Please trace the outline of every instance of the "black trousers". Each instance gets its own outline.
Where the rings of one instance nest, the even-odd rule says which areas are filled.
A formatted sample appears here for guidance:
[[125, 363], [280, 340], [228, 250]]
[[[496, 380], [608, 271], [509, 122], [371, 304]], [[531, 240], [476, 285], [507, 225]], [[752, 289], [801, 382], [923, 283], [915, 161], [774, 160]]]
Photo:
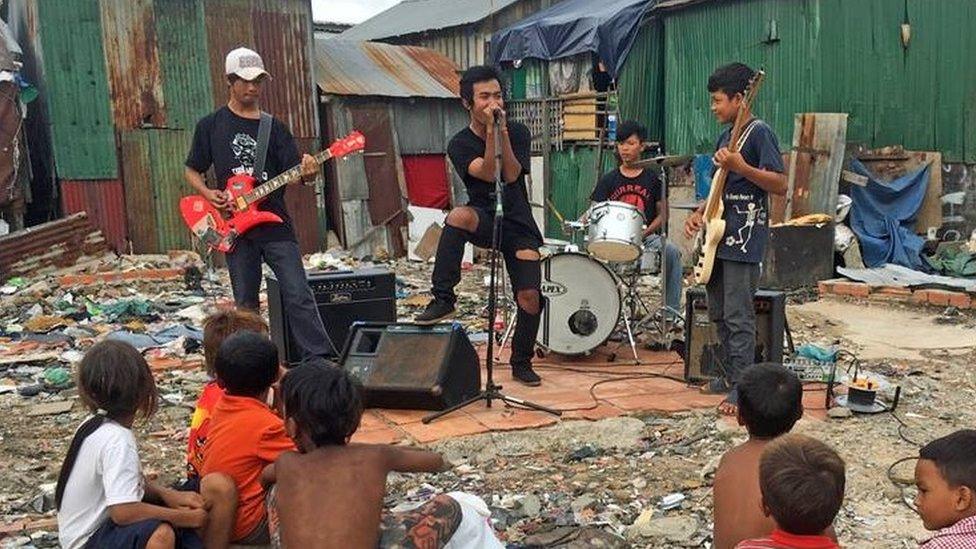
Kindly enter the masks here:
[[266, 242], [256, 242], [246, 238], [239, 238], [233, 251], [226, 255], [235, 302], [240, 307], [259, 310], [259, 294], [262, 270], [262, 260], [270, 266], [278, 281], [282, 295], [283, 312], [287, 316], [292, 335], [303, 354], [303, 359], [313, 356], [329, 357], [337, 355], [338, 351], [334, 346], [325, 329], [314, 300], [312, 292], [308, 285], [300, 251], [297, 243], [289, 240]]
[[[447, 224], [439, 241], [432, 278], [432, 293], [435, 298], [454, 304], [456, 300], [454, 288], [461, 279], [460, 266], [465, 245], [468, 241], [477, 246], [489, 248], [492, 242], [494, 215], [483, 208], [469, 206], [478, 214], [478, 228], [472, 233]], [[499, 249], [504, 259], [514, 295], [523, 290], [539, 290], [541, 283], [541, 269], [539, 260], [527, 260], [516, 257], [516, 251], [526, 249], [537, 251], [543, 242], [537, 230], [518, 220], [506, 217], [502, 221]], [[519, 306], [512, 343], [511, 365], [526, 365], [531, 363], [541, 316], [542, 298], [540, 293], [540, 312], [532, 315]]]

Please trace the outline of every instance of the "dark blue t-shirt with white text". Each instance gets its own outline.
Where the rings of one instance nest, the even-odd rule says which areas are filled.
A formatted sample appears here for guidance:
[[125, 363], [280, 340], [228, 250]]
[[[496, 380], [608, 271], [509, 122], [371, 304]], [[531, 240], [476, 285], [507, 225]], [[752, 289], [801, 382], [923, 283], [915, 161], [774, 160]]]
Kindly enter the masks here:
[[[749, 263], [761, 263], [768, 240], [769, 203], [766, 191], [736, 172], [729, 172], [724, 189], [724, 219], [726, 223], [725, 235], [716, 253], [719, 259]], [[755, 120], [746, 128], [749, 134], [740, 151], [748, 165], [768, 171], [783, 173], [784, 167], [777, 137], [769, 126], [761, 120]], [[719, 136], [716, 149], [727, 146], [730, 138], [731, 126]]]

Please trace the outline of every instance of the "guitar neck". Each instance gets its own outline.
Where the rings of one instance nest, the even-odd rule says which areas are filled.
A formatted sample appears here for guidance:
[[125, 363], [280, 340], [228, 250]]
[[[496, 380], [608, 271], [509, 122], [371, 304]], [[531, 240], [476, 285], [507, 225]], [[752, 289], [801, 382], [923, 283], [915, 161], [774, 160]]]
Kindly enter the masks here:
[[[250, 204], [266, 197], [278, 189], [296, 181], [302, 178], [302, 170], [299, 164], [282, 173], [265, 183], [255, 188], [244, 197], [249, 205]], [[327, 149], [314, 155], [315, 160], [320, 164], [332, 158], [332, 152]]]

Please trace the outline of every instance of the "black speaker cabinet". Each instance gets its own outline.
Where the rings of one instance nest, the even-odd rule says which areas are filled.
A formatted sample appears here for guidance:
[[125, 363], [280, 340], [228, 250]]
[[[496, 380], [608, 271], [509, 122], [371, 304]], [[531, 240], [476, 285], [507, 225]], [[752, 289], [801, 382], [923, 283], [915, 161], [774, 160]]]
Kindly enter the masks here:
[[[342, 350], [352, 324], [357, 321], [368, 322], [396, 322], [395, 278], [393, 273], [382, 269], [373, 268], [349, 271], [308, 271], [307, 276], [320, 316], [338, 355]], [[303, 354], [293, 340], [289, 320], [284, 313], [280, 286], [273, 274], [266, 278], [271, 338], [278, 348], [279, 354], [287, 365], [294, 366], [301, 362]]]
[[340, 361], [342, 366], [361, 388], [365, 407], [434, 410], [442, 410], [477, 394], [480, 390], [480, 365], [478, 356], [462, 326], [453, 323], [430, 326], [402, 324], [355, 323]]
[[[685, 338], [685, 379], [689, 381], [703, 381], [723, 376], [721, 353], [716, 326], [709, 320], [706, 293], [703, 287], [695, 287], [687, 290], [686, 297]], [[785, 329], [785, 293], [776, 291], [758, 290], [754, 298], [754, 303], [756, 314], [756, 353], [754, 363], [765, 362], [781, 363], [783, 352], [783, 337]]]

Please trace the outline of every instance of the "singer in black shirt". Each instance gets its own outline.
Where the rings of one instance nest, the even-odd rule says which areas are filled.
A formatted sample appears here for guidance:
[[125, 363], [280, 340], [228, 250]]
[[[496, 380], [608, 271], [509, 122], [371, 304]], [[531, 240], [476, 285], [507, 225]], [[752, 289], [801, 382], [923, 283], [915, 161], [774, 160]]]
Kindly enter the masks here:
[[454, 315], [456, 298], [454, 288], [460, 280], [460, 265], [465, 244], [471, 242], [480, 247], [491, 246], [495, 209], [496, 132], [500, 132], [503, 217], [499, 247], [504, 258], [517, 304], [517, 318], [512, 344], [511, 366], [513, 378], [527, 385], [536, 386], [542, 382], [531, 365], [540, 319], [542, 303], [540, 291], [541, 277], [539, 248], [542, 244], [542, 236], [532, 217], [524, 177], [529, 171], [531, 135], [523, 124], [507, 120], [498, 72], [490, 66], [475, 66], [464, 72], [460, 83], [462, 103], [470, 114], [470, 124], [453, 137], [448, 146], [448, 154], [455, 169], [464, 181], [469, 195], [469, 204], [454, 208], [449, 214], [438, 245], [432, 279], [433, 302], [414, 320], [419, 324], [433, 324]]

